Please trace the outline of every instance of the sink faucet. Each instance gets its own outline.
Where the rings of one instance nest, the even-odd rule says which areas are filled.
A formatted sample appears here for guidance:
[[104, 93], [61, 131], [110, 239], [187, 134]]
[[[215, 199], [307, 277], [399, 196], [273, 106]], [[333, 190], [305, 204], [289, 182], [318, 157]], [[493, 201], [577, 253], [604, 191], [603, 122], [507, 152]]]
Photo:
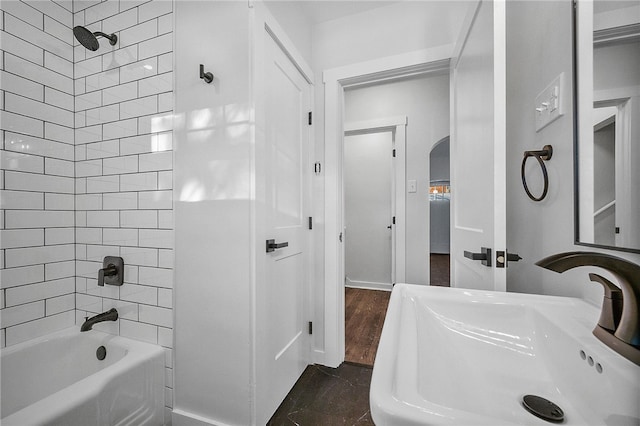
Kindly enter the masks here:
[[[640, 366], [640, 266], [621, 258], [594, 252], [582, 252], [576, 251], [556, 254], [536, 262], [537, 265], [553, 271], [561, 273], [573, 268], [581, 266], [592, 266], [599, 267], [608, 271], [615, 277], [620, 285], [620, 289], [604, 278], [596, 274], [590, 274], [591, 280], [604, 286], [605, 292], [600, 320], [593, 333], [596, 337], [616, 352]], [[620, 297], [623, 301], [620, 309]]]
[[81, 327], [81, 332], [83, 332], [91, 330], [94, 324], [101, 322], [108, 321], [116, 321], [118, 318], [118, 314], [117, 309], [113, 308], [109, 310], [100, 314], [94, 316], [90, 318], [85, 317], [85, 321]]

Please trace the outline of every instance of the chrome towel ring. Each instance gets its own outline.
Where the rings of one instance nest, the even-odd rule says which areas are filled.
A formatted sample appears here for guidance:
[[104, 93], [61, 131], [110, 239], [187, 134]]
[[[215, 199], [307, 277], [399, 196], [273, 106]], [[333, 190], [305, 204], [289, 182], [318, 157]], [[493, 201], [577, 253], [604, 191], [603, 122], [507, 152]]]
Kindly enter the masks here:
[[[521, 176], [524, 189], [529, 198], [534, 201], [541, 201], [547, 196], [549, 182], [547, 170], [544, 162], [551, 159], [553, 150], [551, 145], [545, 145], [542, 150], [534, 151], [525, 151], [521, 167]], [[543, 192], [540, 197], [534, 197], [529, 190], [526, 182], [525, 173], [525, 168], [526, 162], [529, 157], [535, 157], [542, 169], [544, 181], [544, 187]]]

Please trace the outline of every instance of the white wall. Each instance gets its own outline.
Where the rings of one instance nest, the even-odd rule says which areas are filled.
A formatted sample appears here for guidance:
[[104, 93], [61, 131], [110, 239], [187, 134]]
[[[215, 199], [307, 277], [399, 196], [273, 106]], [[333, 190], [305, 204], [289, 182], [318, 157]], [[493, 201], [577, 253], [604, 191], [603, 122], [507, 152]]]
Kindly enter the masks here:
[[283, 29], [302, 57], [308, 64], [311, 64], [312, 58], [311, 51], [312, 53], [312, 23], [306, 15], [301, 2], [288, 0], [268, 0], [263, 2], [268, 10]]
[[[600, 285], [589, 282], [586, 268], [579, 268], [559, 274], [534, 266], [535, 262], [546, 256], [564, 251], [587, 250], [603, 252], [639, 263], [640, 255], [585, 247], [574, 244], [573, 129], [573, 118], [571, 94], [572, 80], [572, 3], [564, 1], [537, 2], [533, 1], [507, 2], [507, 142], [507, 233], [508, 249], [523, 256], [523, 260], [508, 267], [508, 287], [509, 291], [583, 297], [599, 305], [602, 295]], [[553, 158], [546, 163], [549, 174], [550, 187], [546, 200], [536, 203], [527, 198], [520, 180], [520, 164], [524, 150], [540, 149], [546, 144], [553, 145]], [[534, 101], [537, 93], [543, 89], [561, 72], [565, 73], [567, 90], [563, 99], [568, 107], [565, 115], [536, 134], [534, 124]]]
[[[319, 24], [313, 28], [312, 43], [312, 66], [316, 77], [315, 88], [314, 127], [316, 160], [324, 164], [324, 86], [322, 82], [322, 72], [332, 68], [423, 49], [455, 43], [470, 2], [428, 1], [426, 2], [401, 2], [359, 14]], [[317, 284], [313, 292], [314, 312], [314, 329], [319, 331], [314, 333], [314, 349], [320, 351], [324, 350], [324, 329], [325, 289], [322, 284]], [[325, 233], [324, 202], [325, 181], [323, 172], [314, 179], [314, 205], [315, 235], [320, 236]], [[324, 284], [324, 239], [320, 237], [315, 239], [315, 282]]]
[[[251, 424], [251, 412], [247, 407], [251, 392], [251, 332], [250, 291], [251, 275], [250, 168], [251, 162], [249, 32], [249, 9], [245, 2], [216, 2], [182, 1], [176, 3], [176, 102], [175, 151], [176, 273], [177, 291], [175, 299], [176, 342], [175, 365], [175, 410], [210, 419], [217, 424]], [[197, 73], [200, 62], [216, 77], [210, 85], [199, 79]]]
[[450, 181], [450, 144], [448, 138], [437, 145], [433, 147], [429, 157], [430, 171], [430, 175], [429, 177], [430, 181]]
[[389, 5], [362, 13], [322, 23], [313, 28], [313, 55], [315, 68], [319, 71], [345, 65], [447, 44], [456, 42], [469, 1], [410, 1]]
[[[594, 131], [594, 149], [593, 153], [594, 173], [594, 210], [597, 211], [615, 200], [616, 196], [615, 179], [615, 173], [616, 169], [615, 160], [615, 125], [612, 123], [598, 131]], [[615, 205], [594, 217], [594, 242], [598, 244], [611, 245], [615, 245]]]
[[1, 323], [0, 346], [5, 347], [73, 325], [75, 321], [74, 208], [74, 112], [72, 11], [52, 1], [31, 2], [3, 1], [0, 5], [0, 71], [0, 129], [2, 148], [0, 155], [0, 307]]
[[594, 64], [594, 89], [597, 93], [602, 90], [622, 89], [626, 89], [628, 93], [636, 93], [640, 84], [640, 75], [637, 71], [640, 66], [640, 42], [636, 41], [631, 43], [609, 44], [599, 45], [594, 48], [593, 56]]
[[[264, 240], [258, 232], [263, 232], [264, 191], [259, 188], [264, 183], [264, 128], [257, 125], [256, 116], [263, 113], [261, 90], [265, 81], [260, 48], [266, 36], [262, 4], [233, 1], [179, 1], [175, 3], [176, 22], [175, 43], [176, 49], [175, 166], [176, 293], [175, 298], [175, 396], [174, 419], [179, 424], [193, 424], [200, 420], [213, 424], [248, 425], [256, 422], [257, 369], [261, 367], [256, 348], [256, 286], [264, 281]], [[198, 66], [202, 63], [216, 77], [210, 85], [198, 78]]]
[[429, 207], [428, 194], [430, 178], [430, 153], [433, 145], [449, 134], [449, 74], [442, 74], [406, 79], [395, 82], [353, 89], [345, 91], [345, 122], [351, 122], [398, 116], [407, 116], [406, 180], [417, 180], [417, 193], [406, 193], [406, 282], [420, 284], [428, 284], [429, 264]]

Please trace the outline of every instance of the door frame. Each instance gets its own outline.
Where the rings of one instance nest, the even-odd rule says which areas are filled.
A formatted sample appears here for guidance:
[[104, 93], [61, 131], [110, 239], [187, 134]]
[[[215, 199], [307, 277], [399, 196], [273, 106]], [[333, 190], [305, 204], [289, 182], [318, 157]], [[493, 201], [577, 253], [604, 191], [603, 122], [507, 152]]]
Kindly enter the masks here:
[[[633, 197], [631, 193], [633, 189], [629, 183], [633, 181], [631, 174], [633, 156], [631, 152], [632, 137], [631, 120], [631, 97], [599, 99], [614, 91], [600, 91], [594, 95], [594, 110], [598, 108], [609, 107], [615, 108], [615, 112], [611, 115], [615, 123], [615, 165], [616, 169], [615, 178], [615, 195], [614, 199], [616, 227], [623, 229], [634, 229], [633, 222], [630, 212], [633, 211], [631, 201]], [[632, 246], [628, 234], [623, 233], [614, 235], [616, 246]], [[599, 211], [593, 211], [593, 218], [597, 215]], [[594, 129], [597, 124], [594, 119]], [[592, 220], [589, 226], [594, 226]], [[592, 148], [589, 153], [594, 153]], [[591, 115], [596, 116], [595, 112]]]
[[324, 350], [314, 350], [314, 362], [337, 368], [344, 360], [345, 352], [344, 281], [344, 247], [341, 241], [341, 234], [344, 230], [343, 220], [344, 216], [343, 189], [344, 90], [358, 86], [448, 70], [455, 47], [455, 43], [436, 47], [325, 70], [323, 76], [325, 102], [324, 107], [325, 161], [324, 168], [325, 180], [324, 195], [325, 199], [324, 212], [325, 223], [324, 238]]
[[[401, 218], [392, 227], [392, 254], [391, 275], [392, 283], [405, 282], [406, 221], [404, 220], [406, 209], [405, 189], [406, 185], [406, 129], [408, 122], [407, 115], [346, 123], [344, 125], [344, 136], [358, 135], [370, 133], [393, 132], [392, 143], [395, 153], [395, 159], [393, 163], [391, 180], [392, 186], [392, 209], [394, 217]], [[342, 182], [342, 198], [344, 204], [344, 182]], [[342, 223], [345, 223], [343, 208], [343, 216]], [[391, 290], [385, 286], [382, 290]]]

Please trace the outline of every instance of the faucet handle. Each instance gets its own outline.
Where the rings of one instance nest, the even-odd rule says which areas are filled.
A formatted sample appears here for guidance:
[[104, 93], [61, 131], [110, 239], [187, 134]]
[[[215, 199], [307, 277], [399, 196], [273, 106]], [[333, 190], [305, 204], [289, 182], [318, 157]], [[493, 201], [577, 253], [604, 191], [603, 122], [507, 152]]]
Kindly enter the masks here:
[[589, 277], [591, 281], [600, 283], [604, 287], [605, 293], [604, 297], [612, 299], [618, 299], [622, 300], [623, 297], [622, 290], [617, 286], [607, 279], [598, 274], [594, 273], [589, 273]]
[[103, 269], [99, 269], [98, 274], [98, 286], [104, 286], [104, 278], [105, 276], [104, 271], [104, 267]]
[[621, 289], [607, 279], [595, 273], [589, 273], [589, 277], [591, 281], [601, 284], [604, 288], [604, 295], [600, 318], [598, 324], [603, 328], [612, 332], [615, 332], [621, 319], [623, 307], [623, 295]]

